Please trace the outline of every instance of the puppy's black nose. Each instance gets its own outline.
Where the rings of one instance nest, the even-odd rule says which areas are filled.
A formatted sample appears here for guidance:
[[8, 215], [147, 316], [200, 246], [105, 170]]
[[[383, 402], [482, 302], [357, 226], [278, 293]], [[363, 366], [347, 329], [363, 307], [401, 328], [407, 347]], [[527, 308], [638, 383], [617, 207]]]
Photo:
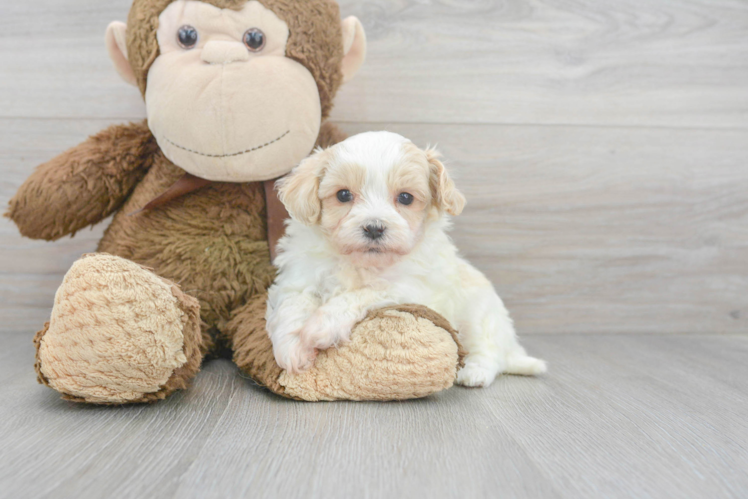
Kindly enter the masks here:
[[382, 224], [378, 223], [370, 223], [363, 227], [364, 234], [368, 239], [375, 240], [379, 239], [383, 236], [385, 232], [385, 228]]

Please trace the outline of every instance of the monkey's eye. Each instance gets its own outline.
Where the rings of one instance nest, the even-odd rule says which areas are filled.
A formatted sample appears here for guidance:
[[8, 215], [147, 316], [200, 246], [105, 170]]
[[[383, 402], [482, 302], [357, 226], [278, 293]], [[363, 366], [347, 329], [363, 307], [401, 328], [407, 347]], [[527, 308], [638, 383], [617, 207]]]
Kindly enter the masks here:
[[253, 52], [259, 52], [265, 46], [266, 40], [265, 34], [261, 30], [257, 28], [250, 28], [244, 35], [244, 42], [248, 49]]
[[398, 198], [398, 202], [403, 205], [407, 205], [405, 206], [411, 205], [414, 201], [414, 196], [409, 193], [405, 192], [399, 194]]
[[178, 31], [178, 41], [180, 46], [185, 49], [189, 49], [193, 48], [197, 44], [198, 38], [198, 34], [197, 30], [193, 27], [189, 25], [186, 25], [181, 27]]
[[341, 190], [337, 193], [337, 199], [342, 203], [347, 203], [353, 200], [353, 195], [349, 190], [345, 189]]

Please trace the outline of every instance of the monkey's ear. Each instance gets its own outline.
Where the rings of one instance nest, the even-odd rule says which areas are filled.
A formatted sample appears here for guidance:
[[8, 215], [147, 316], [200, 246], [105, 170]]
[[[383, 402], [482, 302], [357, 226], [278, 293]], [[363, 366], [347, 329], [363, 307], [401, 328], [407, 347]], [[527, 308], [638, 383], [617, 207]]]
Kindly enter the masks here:
[[456, 216], [462, 212], [466, 203], [465, 197], [457, 189], [454, 183], [443, 164], [439, 159], [442, 155], [434, 149], [427, 149], [426, 154], [430, 168], [430, 185], [434, 202], [440, 211], [445, 211], [450, 214]]
[[111, 60], [120, 76], [128, 83], [137, 87], [137, 81], [127, 57], [127, 48], [126, 37], [127, 27], [125, 23], [115, 21], [108, 26], [105, 39], [108, 52]]
[[344, 55], [342, 62], [343, 83], [350, 81], [358, 71], [364, 62], [366, 56], [367, 44], [365, 31], [359, 19], [354, 16], [350, 16], [343, 20], [342, 24]]
[[317, 223], [321, 214], [322, 206], [319, 197], [319, 186], [327, 165], [327, 156], [323, 150], [319, 150], [303, 161], [287, 176], [277, 181], [276, 186], [279, 198], [293, 218], [306, 225], [313, 225]]

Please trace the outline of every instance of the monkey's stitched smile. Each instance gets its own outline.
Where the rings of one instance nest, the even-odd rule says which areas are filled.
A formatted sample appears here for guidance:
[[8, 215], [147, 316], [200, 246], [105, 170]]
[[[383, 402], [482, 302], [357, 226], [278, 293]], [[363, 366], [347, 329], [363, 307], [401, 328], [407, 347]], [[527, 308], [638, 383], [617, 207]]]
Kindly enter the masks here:
[[187, 148], [175, 143], [168, 138], [164, 137], [165, 140], [172, 145], [182, 150], [205, 157], [216, 158], [221, 158], [234, 157], [250, 153], [274, 144], [290, 134], [290, 130], [288, 130], [277, 138], [263, 144], [240, 152], [220, 155], [203, 153]]

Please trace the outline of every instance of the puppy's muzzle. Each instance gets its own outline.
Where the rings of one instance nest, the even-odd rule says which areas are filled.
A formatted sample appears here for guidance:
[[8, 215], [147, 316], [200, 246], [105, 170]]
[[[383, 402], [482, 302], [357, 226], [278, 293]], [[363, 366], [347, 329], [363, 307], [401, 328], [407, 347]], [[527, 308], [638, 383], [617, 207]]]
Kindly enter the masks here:
[[378, 222], [367, 223], [363, 228], [364, 236], [368, 239], [374, 241], [378, 240], [384, 236], [386, 229], [382, 223], [377, 221]]

